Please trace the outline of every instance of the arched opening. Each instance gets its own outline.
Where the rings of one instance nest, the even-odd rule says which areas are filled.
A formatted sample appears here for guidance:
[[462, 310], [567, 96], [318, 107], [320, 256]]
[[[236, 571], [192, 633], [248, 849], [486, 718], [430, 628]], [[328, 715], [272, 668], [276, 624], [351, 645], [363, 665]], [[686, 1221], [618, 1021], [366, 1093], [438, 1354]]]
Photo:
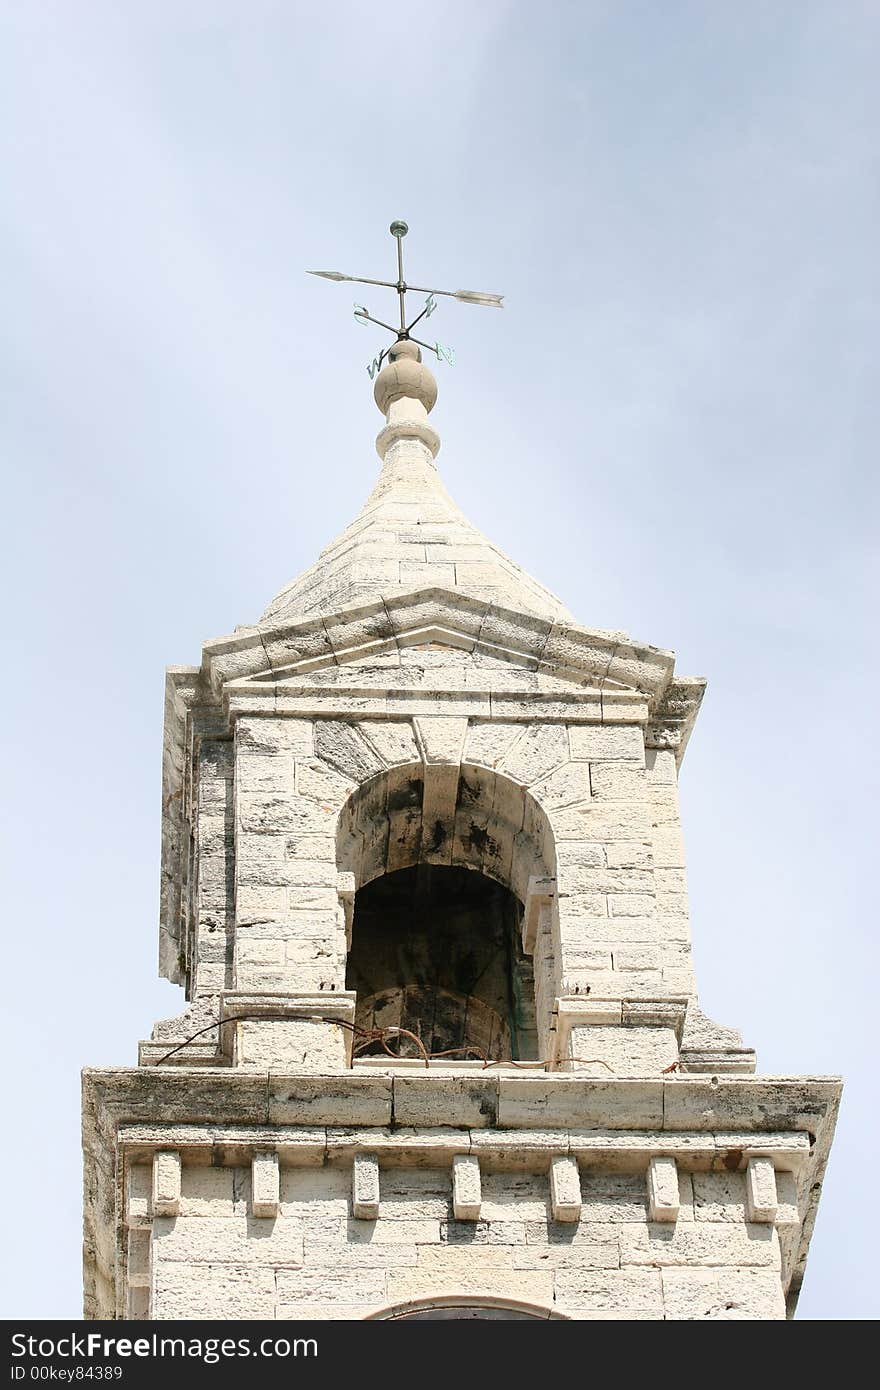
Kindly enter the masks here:
[[[534, 1060], [547, 1054], [554, 984], [554, 950], [549, 932], [539, 933], [533, 957], [522, 950], [522, 920], [531, 878], [556, 871], [552, 839], [546, 816], [525, 788], [493, 770], [471, 765], [413, 764], [397, 766], [360, 785], [342, 808], [337, 828], [337, 865], [354, 876], [354, 896], [346, 986], [357, 993], [355, 1056], [447, 1054], [450, 1060]], [[400, 1029], [416, 1035], [420, 1043], [392, 1031]]]
[[464, 1303], [457, 1306], [437, 1306], [389, 1315], [391, 1321], [409, 1320], [547, 1320], [547, 1315], [519, 1309]]
[[488, 1296], [459, 1295], [451, 1294], [414, 1300], [378, 1310], [368, 1315], [365, 1320], [516, 1320], [569, 1320], [568, 1316], [554, 1308]]
[[[345, 987], [357, 991], [356, 1025], [365, 1032], [398, 1027], [416, 1035], [427, 1052], [459, 1058], [534, 1059], [537, 1054], [532, 966], [521, 947], [521, 906], [510, 889], [466, 867], [420, 864], [381, 876], [357, 891]], [[422, 1055], [416, 1043], [404, 1035], [396, 1035], [390, 1049], [404, 1057]], [[379, 1039], [355, 1043], [355, 1055], [386, 1055], [386, 1045]]]

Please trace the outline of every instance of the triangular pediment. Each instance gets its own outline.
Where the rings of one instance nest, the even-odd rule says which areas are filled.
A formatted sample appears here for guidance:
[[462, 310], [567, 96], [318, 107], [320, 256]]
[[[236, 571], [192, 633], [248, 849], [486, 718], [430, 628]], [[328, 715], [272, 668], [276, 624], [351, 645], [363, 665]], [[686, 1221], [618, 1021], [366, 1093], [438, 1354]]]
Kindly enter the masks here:
[[467, 676], [467, 686], [530, 674], [540, 676], [543, 688], [617, 690], [638, 693], [653, 707], [661, 700], [672, 680], [674, 659], [671, 653], [633, 643], [625, 633], [591, 629], [543, 618], [433, 587], [295, 624], [261, 624], [204, 646], [204, 671], [216, 693], [247, 683], [278, 686], [293, 683], [317, 688], [331, 683], [338, 689], [350, 676], [352, 685], [381, 682], [391, 686], [410, 672], [435, 670], [442, 685], [441, 671], [455, 669]]
[[397, 639], [371, 645], [365, 651], [351, 650], [338, 660], [328, 659], [271, 673], [260, 673], [234, 685], [270, 686], [282, 690], [294, 685], [297, 689], [396, 689], [519, 690], [536, 687], [546, 693], [599, 690], [592, 678], [568, 678], [543, 670], [537, 662], [508, 653], [497, 652], [485, 645], [468, 643], [461, 633], [435, 628], [401, 634]]

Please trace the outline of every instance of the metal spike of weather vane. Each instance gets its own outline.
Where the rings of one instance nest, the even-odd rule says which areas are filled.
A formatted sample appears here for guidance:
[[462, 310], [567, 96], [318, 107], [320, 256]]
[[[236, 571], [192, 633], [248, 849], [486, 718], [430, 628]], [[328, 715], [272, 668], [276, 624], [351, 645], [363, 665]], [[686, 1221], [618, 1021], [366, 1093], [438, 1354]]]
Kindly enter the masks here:
[[[306, 273], [334, 281], [344, 281], [393, 289], [398, 293], [400, 326], [396, 328], [372, 316], [364, 306], [355, 304], [354, 317], [361, 325], [372, 323], [395, 335], [396, 340], [411, 340], [452, 365], [454, 361], [454, 351], [438, 341], [431, 345], [413, 337], [412, 330], [423, 319], [427, 320], [437, 308], [435, 296], [453, 297], [463, 302], [501, 308], [503, 296], [466, 290], [448, 291], [408, 285], [404, 279], [402, 240], [409, 230], [404, 221], [394, 221], [390, 227], [391, 235], [396, 239], [398, 279], [394, 282], [352, 276], [336, 271], [310, 271]], [[428, 295], [425, 306], [410, 323], [406, 322], [406, 292]], [[367, 370], [371, 380], [377, 374], [390, 349], [386, 348], [368, 365]]]

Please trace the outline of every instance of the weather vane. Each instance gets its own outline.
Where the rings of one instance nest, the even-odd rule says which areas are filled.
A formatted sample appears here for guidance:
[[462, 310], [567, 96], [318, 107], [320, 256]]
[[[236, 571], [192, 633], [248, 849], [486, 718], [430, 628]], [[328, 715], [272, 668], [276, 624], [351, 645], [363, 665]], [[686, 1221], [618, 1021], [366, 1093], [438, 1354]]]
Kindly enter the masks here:
[[[434, 353], [439, 358], [453, 364], [454, 354], [452, 349], [438, 342], [431, 344], [413, 337], [412, 331], [421, 320], [430, 318], [437, 307], [435, 296], [452, 297], [463, 302], [501, 308], [503, 296], [466, 290], [448, 291], [408, 285], [404, 278], [402, 240], [409, 230], [405, 222], [397, 220], [391, 223], [390, 231], [397, 243], [397, 263], [398, 279], [394, 282], [352, 276], [336, 271], [308, 271], [313, 275], [335, 281], [344, 281], [393, 289], [398, 293], [400, 326], [396, 328], [372, 316], [364, 306], [355, 304], [354, 314], [356, 321], [363, 325], [372, 323], [395, 335], [397, 340], [409, 340]], [[406, 322], [406, 296], [408, 292], [428, 295], [423, 308], [410, 323]], [[387, 347], [366, 367], [371, 379], [376, 375], [389, 351]]]

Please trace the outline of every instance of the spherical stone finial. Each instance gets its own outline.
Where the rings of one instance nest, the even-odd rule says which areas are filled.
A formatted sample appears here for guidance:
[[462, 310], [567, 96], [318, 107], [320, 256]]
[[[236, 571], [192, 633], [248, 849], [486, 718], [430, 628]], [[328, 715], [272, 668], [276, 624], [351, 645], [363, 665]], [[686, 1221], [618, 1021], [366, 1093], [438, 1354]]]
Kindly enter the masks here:
[[419, 401], [427, 412], [431, 411], [437, 399], [437, 385], [434, 376], [421, 361], [421, 353], [417, 345], [409, 340], [400, 339], [389, 349], [387, 362], [376, 379], [374, 387], [374, 398], [377, 406], [386, 417], [392, 403], [403, 398], [410, 398]]

